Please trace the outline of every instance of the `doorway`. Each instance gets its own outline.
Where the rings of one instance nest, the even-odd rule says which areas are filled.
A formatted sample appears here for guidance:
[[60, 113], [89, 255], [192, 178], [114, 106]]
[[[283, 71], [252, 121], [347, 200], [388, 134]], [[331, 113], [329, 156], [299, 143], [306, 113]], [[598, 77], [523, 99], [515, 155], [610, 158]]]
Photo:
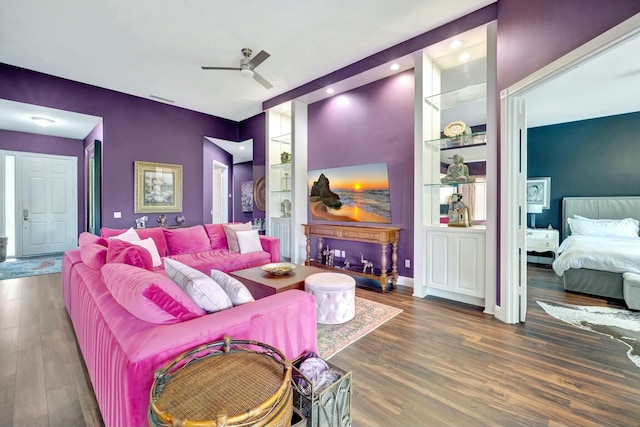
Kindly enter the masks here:
[[228, 192], [229, 184], [229, 170], [228, 166], [214, 160], [213, 163], [213, 182], [212, 186], [213, 190], [212, 201], [212, 223], [216, 224], [228, 222], [228, 215], [229, 197]]
[[[555, 96], [565, 100], [577, 98], [560, 94], [560, 90], [566, 90], [571, 84], [555, 85], [577, 70], [583, 70], [594, 60], [609, 54], [630, 41], [640, 36], [640, 13], [613, 28], [505, 90], [501, 94], [502, 103], [501, 156], [501, 188], [500, 253], [503, 254], [500, 270], [500, 297], [501, 305], [498, 318], [507, 323], [524, 322], [526, 318], [527, 296], [526, 242], [525, 235], [527, 225], [526, 216], [527, 143], [526, 137], [528, 124], [533, 116], [533, 106], [539, 104], [536, 97], [546, 88], [553, 89]], [[595, 77], [583, 80], [588, 84], [587, 89], [579, 90], [578, 94], [589, 94], [595, 98], [592, 102], [579, 101], [581, 107], [563, 109], [567, 111], [583, 110], [587, 105], [607, 105], [606, 99], [612, 97], [605, 94], [595, 94], [595, 88], [603, 85], [594, 84]], [[553, 103], [547, 95], [544, 106], [548, 114]], [[606, 67], [619, 74], [620, 70], [613, 66]], [[599, 74], [597, 80], [602, 81], [609, 78]], [[600, 116], [617, 114], [612, 111]], [[574, 81], [582, 80], [574, 77]]]
[[75, 157], [4, 151], [2, 155], [4, 168], [3, 185], [6, 193], [5, 204], [3, 211], [5, 233], [8, 237], [7, 256], [21, 257], [63, 252], [77, 247], [78, 214], [77, 209], [77, 161]]

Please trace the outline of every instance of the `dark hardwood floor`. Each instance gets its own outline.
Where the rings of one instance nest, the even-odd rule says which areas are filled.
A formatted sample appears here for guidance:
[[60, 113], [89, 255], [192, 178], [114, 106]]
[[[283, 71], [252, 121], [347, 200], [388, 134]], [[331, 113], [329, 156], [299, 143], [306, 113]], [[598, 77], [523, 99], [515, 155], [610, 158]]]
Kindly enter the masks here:
[[[353, 372], [352, 426], [640, 426], [640, 370], [627, 358], [625, 345], [607, 337], [572, 327], [546, 314], [534, 301], [542, 300], [584, 305], [605, 305], [623, 307], [619, 302], [564, 292], [560, 281], [548, 267], [530, 267], [529, 306], [526, 324], [507, 325], [482, 312], [479, 308], [434, 298], [419, 299], [411, 297], [411, 290], [403, 287], [385, 295], [357, 288], [357, 295], [404, 309], [402, 313], [333, 357], [331, 363]], [[0, 426], [101, 426], [102, 422], [61, 296], [60, 274], [0, 281]]]

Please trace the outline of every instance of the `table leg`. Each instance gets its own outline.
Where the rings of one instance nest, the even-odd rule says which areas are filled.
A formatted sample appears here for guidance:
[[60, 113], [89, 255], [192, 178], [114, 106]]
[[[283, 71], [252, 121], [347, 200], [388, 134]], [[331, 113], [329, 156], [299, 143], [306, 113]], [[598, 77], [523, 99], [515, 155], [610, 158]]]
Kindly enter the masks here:
[[398, 256], [397, 255], [398, 244], [398, 240], [395, 240], [392, 244], [392, 252], [391, 256], [392, 266], [392, 288], [396, 286], [399, 275], [397, 265]]
[[389, 245], [383, 244], [380, 245], [381, 249], [381, 272], [379, 281], [380, 281], [383, 294], [386, 290], [387, 282], [388, 280], [386, 272], [387, 272], [387, 259], [386, 254], [388, 246]]
[[310, 265], [310, 252], [311, 248], [310, 245], [311, 239], [309, 235], [307, 235], [306, 238], [306, 252], [305, 265]]

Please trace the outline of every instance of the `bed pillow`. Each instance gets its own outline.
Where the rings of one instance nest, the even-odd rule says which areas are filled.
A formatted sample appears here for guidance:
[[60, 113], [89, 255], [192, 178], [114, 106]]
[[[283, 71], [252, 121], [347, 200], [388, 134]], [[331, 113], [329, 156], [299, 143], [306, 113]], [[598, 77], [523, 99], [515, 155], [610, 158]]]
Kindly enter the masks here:
[[177, 284], [199, 307], [208, 312], [217, 312], [229, 308], [233, 306], [232, 301], [219, 284], [210, 277], [203, 273], [179, 262], [168, 258], [165, 261], [165, 269], [167, 276]]
[[160, 273], [152, 272], [132, 266], [123, 264], [106, 264], [101, 270], [104, 281], [111, 294], [117, 302], [133, 315], [144, 321], [157, 324], [170, 324], [188, 320], [207, 314], [193, 302], [172, 280]]
[[597, 237], [612, 237], [639, 238], [639, 227], [635, 220], [628, 218], [620, 220], [596, 220], [588, 219], [568, 218], [567, 220], [571, 230], [571, 235], [577, 235]]
[[252, 225], [251, 221], [246, 223], [241, 223], [223, 224], [224, 229], [228, 244], [229, 252], [240, 252], [239, 244], [236, 233], [238, 231], [248, 231], [252, 230]]
[[236, 306], [255, 301], [255, 300], [250, 292], [242, 282], [221, 271], [213, 269], [215, 270], [211, 270], [211, 278], [219, 284], [224, 291], [229, 297], [233, 305]]
[[236, 236], [238, 241], [239, 249], [240, 253], [243, 254], [255, 252], [259, 252], [263, 251], [263, 249], [259, 237], [258, 230], [250, 230], [248, 231], [237, 231]]
[[572, 216], [576, 219], [587, 221], [592, 221], [598, 223], [611, 223], [628, 220], [638, 225], [640, 225], [640, 221], [636, 219], [632, 218], [618, 219], [593, 219], [575, 214]]

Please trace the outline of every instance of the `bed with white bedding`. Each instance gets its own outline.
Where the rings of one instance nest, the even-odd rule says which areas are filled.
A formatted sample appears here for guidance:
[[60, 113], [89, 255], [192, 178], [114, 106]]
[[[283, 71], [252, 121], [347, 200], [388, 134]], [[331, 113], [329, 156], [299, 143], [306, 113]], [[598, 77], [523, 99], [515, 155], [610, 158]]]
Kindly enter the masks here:
[[623, 286], [622, 273], [627, 272], [640, 273], [640, 240], [638, 229], [640, 214], [640, 197], [572, 197], [563, 199], [563, 225], [562, 230], [563, 240], [557, 252], [558, 255], [552, 266], [556, 274], [563, 277], [564, 286], [566, 290], [619, 299], [623, 299]]

